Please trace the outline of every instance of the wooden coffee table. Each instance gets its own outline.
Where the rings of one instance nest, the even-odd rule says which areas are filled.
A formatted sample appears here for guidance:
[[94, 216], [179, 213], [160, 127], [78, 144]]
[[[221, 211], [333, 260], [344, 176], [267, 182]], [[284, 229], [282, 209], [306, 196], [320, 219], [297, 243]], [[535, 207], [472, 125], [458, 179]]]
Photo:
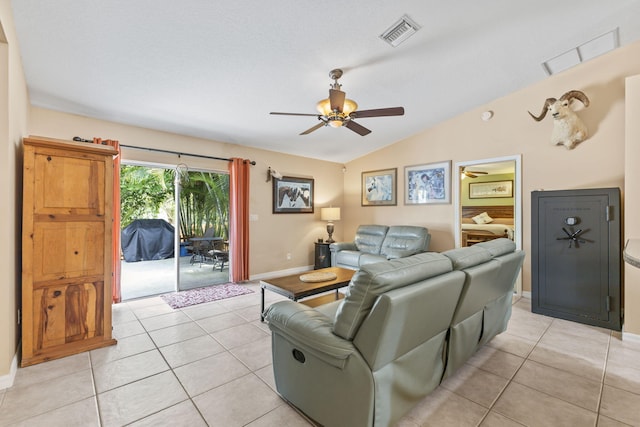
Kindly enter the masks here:
[[[337, 267], [329, 267], [308, 272], [268, 279], [260, 281], [261, 293], [261, 321], [264, 321], [265, 301], [264, 303], [265, 289], [269, 290], [284, 296], [294, 301], [307, 297], [334, 290], [336, 291], [335, 300], [340, 299], [338, 289], [347, 285], [356, 271]], [[300, 278], [301, 275], [309, 273], [323, 273], [330, 272], [336, 275], [336, 279], [319, 282], [303, 282]]]

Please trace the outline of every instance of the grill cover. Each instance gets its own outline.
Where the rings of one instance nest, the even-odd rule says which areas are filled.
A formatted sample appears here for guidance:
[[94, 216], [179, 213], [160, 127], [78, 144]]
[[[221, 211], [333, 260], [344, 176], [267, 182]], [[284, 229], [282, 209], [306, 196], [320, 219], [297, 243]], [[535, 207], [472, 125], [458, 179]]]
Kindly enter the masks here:
[[174, 257], [174, 227], [166, 221], [162, 219], [140, 219], [135, 220], [121, 231], [121, 244], [124, 260], [127, 262], [134, 262], [146, 260], [160, 260]]

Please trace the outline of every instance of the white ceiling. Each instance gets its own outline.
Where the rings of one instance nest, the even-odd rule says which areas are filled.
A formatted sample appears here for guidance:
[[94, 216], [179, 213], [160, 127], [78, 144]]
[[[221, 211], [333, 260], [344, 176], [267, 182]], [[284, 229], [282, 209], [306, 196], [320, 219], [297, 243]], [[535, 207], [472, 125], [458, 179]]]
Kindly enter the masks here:
[[[256, 0], [217, 1], [209, 0], [12, 0], [18, 39], [32, 105], [133, 125], [338, 162], [346, 162], [417, 133], [450, 118], [546, 78], [542, 63], [617, 28], [620, 46], [640, 39], [640, 0], [547, 0], [525, 1], [503, 0], [462, 0], [450, 2], [429, 0], [358, 1]], [[373, 132], [363, 137], [345, 128], [322, 128], [305, 137], [297, 134], [318, 123], [314, 117], [272, 116], [269, 111], [315, 113], [315, 103], [328, 96], [330, 69], [343, 68], [342, 89], [364, 109], [404, 106], [405, 116], [365, 118], [356, 121]], [[406, 14], [422, 28], [399, 47], [393, 48], [377, 37]], [[84, 137], [114, 137], [118, 135], [78, 135]], [[121, 141], [134, 146], [137, 141]], [[71, 128], [68, 137], [77, 136]]]

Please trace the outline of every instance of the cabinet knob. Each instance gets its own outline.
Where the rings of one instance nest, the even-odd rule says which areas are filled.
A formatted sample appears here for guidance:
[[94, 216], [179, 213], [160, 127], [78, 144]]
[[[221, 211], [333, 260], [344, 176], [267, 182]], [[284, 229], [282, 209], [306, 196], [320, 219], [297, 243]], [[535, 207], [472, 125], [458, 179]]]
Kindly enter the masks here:
[[55, 290], [53, 294], [54, 296], [55, 297], [59, 297], [62, 293], [61, 291], [57, 290], [56, 291]]

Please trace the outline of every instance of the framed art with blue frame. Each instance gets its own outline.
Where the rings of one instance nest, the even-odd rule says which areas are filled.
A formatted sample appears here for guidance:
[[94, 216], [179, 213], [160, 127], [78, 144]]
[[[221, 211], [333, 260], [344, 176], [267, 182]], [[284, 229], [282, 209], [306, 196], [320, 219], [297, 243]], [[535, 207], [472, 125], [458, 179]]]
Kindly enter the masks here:
[[434, 204], [446, 204], [451, 203], [451, 160], [441, 162], [410, 166], [405, 166], [405, 205]]

